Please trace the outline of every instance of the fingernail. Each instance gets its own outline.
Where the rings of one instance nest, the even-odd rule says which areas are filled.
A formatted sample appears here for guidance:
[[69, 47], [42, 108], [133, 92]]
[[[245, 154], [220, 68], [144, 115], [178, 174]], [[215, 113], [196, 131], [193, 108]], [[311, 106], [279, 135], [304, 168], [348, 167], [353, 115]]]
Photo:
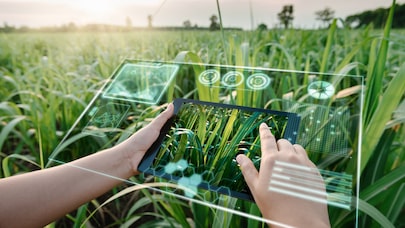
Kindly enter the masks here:
[[169, 103], [166, 109], [167, 110], [171, 110], [173, 107], [173, 103]]
[[239, 155], [237, 155], [236, 157], [236, 161], [238, 162], [239, 165], [243, 160], [243, 158]]
[[267, 124], [263, 122], [262, 124], [261, 122], [260, 128], [262, 128], [270, 131], [271, 134], [273, 134], [271, 130], [273, 129], [267, 125]]
[[236, 160], [238, 164], [237, 165], [240, 170], [242, 170], [241, 163], [243, 159], [242, 156], [237, 155], [236, 158]]

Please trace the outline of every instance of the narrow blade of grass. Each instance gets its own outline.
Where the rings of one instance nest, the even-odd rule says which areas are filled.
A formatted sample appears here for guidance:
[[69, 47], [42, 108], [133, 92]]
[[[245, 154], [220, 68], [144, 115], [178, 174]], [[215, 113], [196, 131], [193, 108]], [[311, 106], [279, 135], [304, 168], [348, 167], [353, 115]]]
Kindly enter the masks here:
[[384, 30], [383, 38], [381, 41], [377, 56], [375, 62], [369, 62], [369, 71], [367, 77], [367, 82], [366, 84], [367, 90], [365, 98], [364, 120], [366, 126], [371, 120], [372, 116], [377, 107], [382, 91], [384, 74], [387, 57], [389, 46], [389, 40], [391, 29], [395, 8], [395, 0], [394, 0], [389, 13]]

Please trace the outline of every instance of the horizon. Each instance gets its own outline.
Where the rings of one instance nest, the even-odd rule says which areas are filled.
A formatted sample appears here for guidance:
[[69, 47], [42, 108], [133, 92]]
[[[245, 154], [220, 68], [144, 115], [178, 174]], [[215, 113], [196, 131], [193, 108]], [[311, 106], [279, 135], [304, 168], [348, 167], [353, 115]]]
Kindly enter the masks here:
[[[113, 2], [109, 0], [89, 0], [85, 1], [75, 0], [0, 0], [0, 23], [19, 28], [25, 26], [30, 28], [53, 27], [62, 26], [73, 22], [77, 27], [92, 24], [116, 25], [121, 26], [126, 25], [129, 17], [132, 27], [147, 27], [148, 23], [147, 16], [152, 15], [152, 27], [182, 27], [184, 21], [189, 20], [192, 26], [209, 27], [209, 16], [218, 15], [216, 1], [209, 2], [200, 0], [121, 0]], [[370, 10], [390, 7], [392, 1], [373, 0], [357, 2], [346, 0], [338, 2], [330, 0], [308, 0], [304, 1], [294, 0], [271, 1], [261, 0], [223, 0], [219, 2], [224, 27], [241, 28], [245, 30], [254, 29], [263, 22], [270, 28], [277, 26], [279, 22], [277, 15], [284, 5], [293, 4], [294, 12], [293, 28], [311, 29], [318, 28], [323, 24], [316, 20], [315, 12], [328, 7], [335, 11], [335, 17], [344, 19], [348, 16]], [[405, 0], [398, 0], [396, 4], [404, 4]]]

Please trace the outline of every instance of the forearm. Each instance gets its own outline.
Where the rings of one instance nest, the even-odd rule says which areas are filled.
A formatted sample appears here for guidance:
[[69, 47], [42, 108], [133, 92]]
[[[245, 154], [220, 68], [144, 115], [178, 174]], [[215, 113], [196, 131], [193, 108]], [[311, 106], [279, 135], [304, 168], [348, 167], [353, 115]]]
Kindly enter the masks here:
[[74, 210], [79, 206], [99, 196], [112, 188], [122, 181], [85, 170], [86, 169], [125, 179], [133, 174], [132, 170], [123, 154], [110, 149], [60, 166], [0, 180], [1, 203], [0, 206], [0, 227], [6, 225], [9, 227], [32, 227], [43, 226]]
[[173, 114], [173, 105], [169, 104], [165, 112], [162, 113], [148, 125], [115, 147], [57, 167], [3, 179], [0, 179], [0, 227], [39, 227], [47, 224], [75, 209], [79, 206], [99, 196], [131, 176], [137, 174], [137, 169], [139, 164], [145, 153], [157, 138], [162, 127]]

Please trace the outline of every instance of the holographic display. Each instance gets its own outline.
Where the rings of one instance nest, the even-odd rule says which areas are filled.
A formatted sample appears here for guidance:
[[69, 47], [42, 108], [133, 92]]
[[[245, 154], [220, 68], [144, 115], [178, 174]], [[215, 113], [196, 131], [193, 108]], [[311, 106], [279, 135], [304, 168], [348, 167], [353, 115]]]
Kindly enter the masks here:
[[313, 81], [308, 87], [308, 94], [313, 97], [317, 99], [327, 99], [334, 95], [335, 91], [335, 90], [334, 86], [330, 83], [325, 81]]
[[258, 169], [261, 158], [259, 130], [259, 125], [263, 122], [267, 124], [277, 139], [283, 138], [288, 139], [292, 143], [296, 142], [293, 133], [297, 131], [299, 124], [299, 118], [296, 114], [262, 109], [185, 99], [177, 99], [173, 102], [175, 106], [175, 116], [167, 124], [161, 133], [161, 137], [157, 142], [158, 146], [150, 148], [139, 167], [139, 171], [183, 183], [188, 182], [187, 186], [200, 187], [220, 193], [244, 199], [253, 200], [235, 159], [238, 154], [243, 153], [252, 159]]
[[352, 199], [351, 192], [352, 176], [331, 171], [324, 170], [282, 161], [275, 161], [271, 178], [270, 177], [269, 191], [273, 191], [278, 193], [296, 197], [302, 199], [330, 205], [348, 210], [351, 208], [351, 203]]
[[[49, 157], [48, 167], [67, 162], [115, 146], [149, 123], [170, 103], [178, 99], [190, 101], [177, 106], [176, 116], [167, 127], [163, 144], [159, 144], [155, 155], [146, 157], [142, 167], [144, 178], [168, 187], [148, 187], [155, 194], [167, 194], [209, 208], [217, 213], [230, 213], [235, 216], [241, 216], [247, 220], [263, 221], [253, 202], [235, 160], [236, 153], [246, 153], [259, 168], [260, 152], [257, 125], [264, 120], [270, 126], [278, 138], [284, 138], [303, 146], [317, 169], [277, 160], [273, 168], [273, 174], [268, 183], [270, 192], [327, 204], [330, 214], [353, 213], [358, 216], [358, 201], [360, 181], [358, 165], [361, 152], [360, 141], [362, 131], [361, 124], [364, 80], [362, 76], [331, 74], [272, 69], [259, 67], [226, 66], [196, 63], [134, 60], [127, 59], [121, 63], [91, 101]], [[325, 188], [313, 181], [318, 171]], [[249, 127], [244, 128], [242, 123], [252, 121]], [[279, 225], [277, 221], [265, 222]], [[354, 228], [357, 224], [348, 224]], [[132, 181], [136, 185], [143, 184]]]
[[86, 127], [82, 130], [89, 133], [92, 133], [92, 130], [99, 129], [111, 129], [113, 130], [117, 128], [125, 116], [128, 111], [130, 107], [129, 105], [112, 103], [108, 103], [103, 106], [99, 107], [95, 107], [89, 112], [89, 116], [92, 116], [88, 123]]
[[150, 104], [158, 104], [168, 86], [175, 76], [178, 69], [178, 65], [168, 64], [163, 64], [141, 63], [143, 65], [133, 64], [126, 64], [119, 70], [116, 76], [103, 94], [105, 98], [128, 100], [128, 101], [145, 103]]

